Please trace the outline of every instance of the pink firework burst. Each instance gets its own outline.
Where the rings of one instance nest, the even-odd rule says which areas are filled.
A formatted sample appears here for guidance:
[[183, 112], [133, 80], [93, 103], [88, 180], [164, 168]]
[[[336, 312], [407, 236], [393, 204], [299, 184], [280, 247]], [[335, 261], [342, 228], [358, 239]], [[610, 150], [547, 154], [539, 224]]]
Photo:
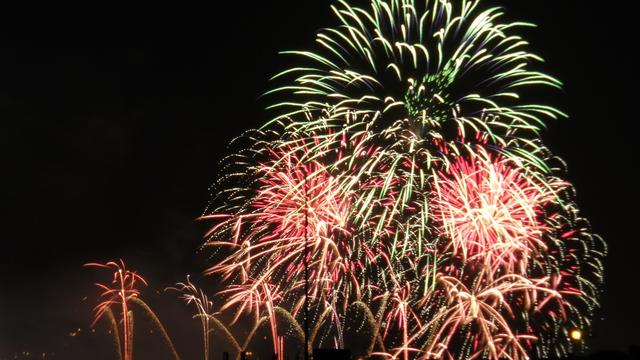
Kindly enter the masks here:
[[486, 150], [478, 147], [478, 151], [467, 156], [458, 156], [450, 165], [447, 171], [438, 172], [435, 176], [431, 205], [431, 212], [439, 226], [440, 233], [449, 239], [445, 249], [452, 250], [454, 255], [462, 255], [463, 259], [481, 259], [493, 272], [502, 269], [509, 273], [524, 273], [526, 269], [526, 260], [530, 253], [546, 248], [542, 236], [547, 227], [541, 219], [546, 205], [556, 200], [556, 191], [565, 184], [559, 181], [543, 181], [527, 175], [525, 169], [518, 166], [508, 158], [490, 155]]
[[[266, 150], [270, 160], [262, 163], [255, 170], [257, 177], [255, 194], [248, 205], [236, 214], [212, 214], [203, 218], [219, 220], [209, 233], [208, 246], [226, 247], [231, 249], [231, 254], [207, 272], [220, 274], [226, 278], [239, 276], [240, 281], [248, 290], [276, 284], [285, 292], [300, 291], [304, 286], [304, 276], [305, 262], [308, 266], [309, 298], [321, 302], [331, 302], [329, 298], [342, 296], [334, 289], [359, 286], [352, 276], [355, 264], [348, 260], [353, 249], [346, 244], [351, 234], [348, 218], [352, 210], [352, 196], [340, 186], [343, 179], [332, 175], [327, 166], [318, 160], [306, 160], [301, 152], [292, 150], [297, 147], [287, 145]], [[334, 154], [336, 162], [340, 160], [340, 154]], [[235, 291], [235, 296], [243, 297]], [[299, 308], [300, 302], [294, 308]]]
[[[479, 358], [502, 359], [527, 359], [530, 346], [538, 338], [527, 331], [520, 332], [512, 328], [511, 322], [516, 318], [521, 317], [523, 311], [539, 311], [539, 307], [551, 301], [557, 302], [561, 307], [569, 306], [562, 297], [568, 293], [558, 291], [550, 287], [549, 278], [529, 279], [520, 275], [510, 274], [491, 280], [479, 278], [474, 281], [474, 285], [469, 287], [455, 277], [440, 275], [438, 279], [438, 292], [443, 290], [446, 299], [443, 306], [438, 306], [438, 310], [431, 320], [423, 328], [429, 335], [431, 340], [424, 350], [428, 358], [442, 358], [450, 349], [450, 343], [461, 334], [465, 334], [460, 338], [470, 352], [466, 358], [473, 359]], [[529, 304], [540, 303], [535, 309], [525, 309], [517, 305], [523, 302]]]

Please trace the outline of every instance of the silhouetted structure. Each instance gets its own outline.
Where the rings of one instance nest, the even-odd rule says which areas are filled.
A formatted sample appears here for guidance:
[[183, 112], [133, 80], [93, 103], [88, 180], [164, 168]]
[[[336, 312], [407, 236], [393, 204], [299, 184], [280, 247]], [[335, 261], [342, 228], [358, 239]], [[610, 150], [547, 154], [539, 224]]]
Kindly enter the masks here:
[[630, 346], [628, 352], [625, 352], [613, 350], [607, 350], [601, 351], [586, 355], [575, 355], [563, 358], [549, 358], [552, 359], [579, 360], [640, 360], [640, 346]]
[[351, 360], [351, 354], [350, 350], [346, 349], [313, 349], [313, 360]]

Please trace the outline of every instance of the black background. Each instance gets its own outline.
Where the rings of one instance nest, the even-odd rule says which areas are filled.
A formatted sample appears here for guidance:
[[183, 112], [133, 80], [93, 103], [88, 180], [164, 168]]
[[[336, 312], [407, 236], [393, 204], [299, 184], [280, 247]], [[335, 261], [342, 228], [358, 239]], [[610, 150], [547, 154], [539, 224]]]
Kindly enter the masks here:
[[[91, 317], [91, 304], [82, 298], [94, 292], [95, 271], [80, 267], [86, 261], [103, 261], [121, 257], [151, 280], [150, 292], [204, 269], [206, 258], [195, 253], [205, 228], [194, 219], [202, 213], [209, 199], [208, 188], [217, 175], [217, 163], [226, 154], [226, 143], [245, 130], [265, 121], [258, 96], [269, 88], [268, 77], [292, 64], [290, 59], [277, 55], [278, 50], [310, 49], [316, 29], [335, 24], [326, 1], [253, 1], [133, 4], [102, 1], [4, 4], [0, 6], [0, 158], [2, 222], [0, 229], [0, 357], [22, 351], [63, 353], [69, 345], [69, 332], [79, 327], [86, 329]], [[637, 34], [632, 31], [638, 22], [629, 2], [587, 2], [579, 0], [505, 1], [509, 18], [531, 21], [540, 26], [526, 33], [533, 51], [546, 58], [541, 68], [564, 81], [566, 91], [554, 93], [553, 103], [570, 114], [570, 119], [552, 122], [543, 137], [551, 149], [569, 163], [569, 179], [577, 187], [580, 209], [610, 246], [602, 304], [591, 343], [593, 349], [622, 349], [640, 343], [639, 262], [637, 167]], [[176, 339], [183, 348], [199, 346], [196, 339]], [[156, 309], [168, 319], [182, 310]]]

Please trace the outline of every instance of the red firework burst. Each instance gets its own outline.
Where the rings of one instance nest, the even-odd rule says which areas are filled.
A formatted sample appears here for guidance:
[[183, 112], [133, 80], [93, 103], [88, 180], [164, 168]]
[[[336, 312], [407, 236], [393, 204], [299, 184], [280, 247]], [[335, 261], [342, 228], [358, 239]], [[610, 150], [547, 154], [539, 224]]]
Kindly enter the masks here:
[[[289, 146], [266, 150], [271, 160], [260, 164], [257, 170], [258, 179], [256, 197], [245, 210], [236, 215], [214, 214], [204, 218], [223, 219], [209, 232], [214, 237], [207, 244], [211, 246], [225, 246], [233, 249], [232, 255], [209, 270], [210, 273], [218, 273], [226, 277], [240, 275], [241, 281], [251, 289], [280, 284], [284, 292], [304, 287], [304, 263], [308, 264], [309, 297], [318, 301], [334, 296], [334, 289], [349, 285], [351, 272], [345, 245], [341, 244], [350, 234], [348, 219], [351, 209], [351, 197], [341, 187], [341, 179], [332, 175], [326, 166], [319, 161], [303, 160], [303, 155], [292, 151]], [[226, 238], [220, 238], [220, 233], [228, 234]], [[304, 255], [306, 261], [300, 261]]]
[[544, 182], [528, 176], [524, 170], [505, 157], [489, 155], [483, 148], [467, 157], [457, 157], [446, 171], [439, 172], [435, 177], [431, 206], [431, 212], [439, 224], [440, 232], [449, 240], [445, 249], [452, 249], [453, 255], [461, 255], [465, 259], [481, 259], [493, 273], [501, 268], [510, 273], [524, 273], [529, 253], [546, 248], [541, 238], [547, 227], [541, 220], [545, 205], [555, 200], [555, 193], [564, 184], [558, 181]]

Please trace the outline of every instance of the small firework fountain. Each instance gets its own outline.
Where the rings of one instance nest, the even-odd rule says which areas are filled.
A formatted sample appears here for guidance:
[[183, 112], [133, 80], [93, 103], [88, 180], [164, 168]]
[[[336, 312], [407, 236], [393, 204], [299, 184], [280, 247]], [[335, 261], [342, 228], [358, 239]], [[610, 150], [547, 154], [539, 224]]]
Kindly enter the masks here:
[[209, 273], [227, 285], [217, 296], [226, 302], [221, 311], [230, 311], [233, 322], [244, 317], [269, 324], [274, 351], [281, 356], [292, 336], [277, 317], [278, 311], [299, 324], [305, 324], [307, 347], [344, 347], [354, 329], [370, 336], [364, 355], [374, 354], [389, 358], [522, 359], [558, 355], [585, 348], [584, 342], [571, 342], [570, 333], [575, 328], [588, 333], [598, 301], [606, 246], [576, 209], [573, 186], [563, 179], [566, 165], [544, 146], [540, 134], [547, 120], [567, 116], [553, 107], [532, 102], [530, 89], [560, 88], [558, 79], [531, 69], [542, 59], [527, 50], [528, 43], [516, 33], [532, 24], [521, 22], [502, 23], [502, 8], [482, 9], [480, 1], [416, 0], [371, 0], [367, 7], [355, 7], [342, 0], [332, 7], [339, 25], [319, 31], [313, 51], [285, 51], [299, 62], [273, 78], [281, 84], [267, 94], [278, 100], [267, 110], [276, 113], [270, 122], [240, 138], [244, 148], [227, 158], [227, 172], [216, 184], [216, 195], [204, 217], [213, 223], [205, 245], [215, 251]]
[[[102, 301], [95, 308], [95, 317], [92, 327], [102, 318], [107, 315], [110, 319], [112, 324], [116, 324], [111, 307], [116, 306], [121, 308], [121, 320], [123, 342], [122, 349], [118, 346], [118, 350], [119, 358], [122, 359], [124, 353], [124, 360], [131, 360], [133, 357], [133, 314], [130, 308], [129, 303], [138, 297], [140, 293], [136, 284], [140, 283], [147, 285], [146, 280], [135, 272], [127, 270], [124, 263], [121, 259], [120, 262], [94, 263], [88, 263], [84, 265], [89, 266], [103, 268], [112, 272], [113, 276], [111, 283], [95, 283], [103, 291], [101, 294]], [[119, 346], [118, 326], [113, 326], [115, 341]]]
[[[112, 334], [118, 360], [133, 360], [134, 356], [133, 340], [134, 336], [134, 312], [131, 305], [134, 305], [147, 316], [158, 331], [171, 356], [175, 360], [181, 360], [165, 328], [157, 316], [145, 302], [140, 299], [139, 284], [147, 285], [147, 281], [135, 271], [128, 270], [123, 260], [111, 261], [104, 263], [88, 263], [83, 266], [100, 268], [108, 271], [112, 280], [108, 282], [94, 284], [101, 290], [99, 303], [94, 307], [95, 315], [92, 328], [102, 319], [109, 320], [109, 333]], [[117, 312], [121, 316], [116, 316]], [[113, 308], [117, 308], [115, 312]]]

